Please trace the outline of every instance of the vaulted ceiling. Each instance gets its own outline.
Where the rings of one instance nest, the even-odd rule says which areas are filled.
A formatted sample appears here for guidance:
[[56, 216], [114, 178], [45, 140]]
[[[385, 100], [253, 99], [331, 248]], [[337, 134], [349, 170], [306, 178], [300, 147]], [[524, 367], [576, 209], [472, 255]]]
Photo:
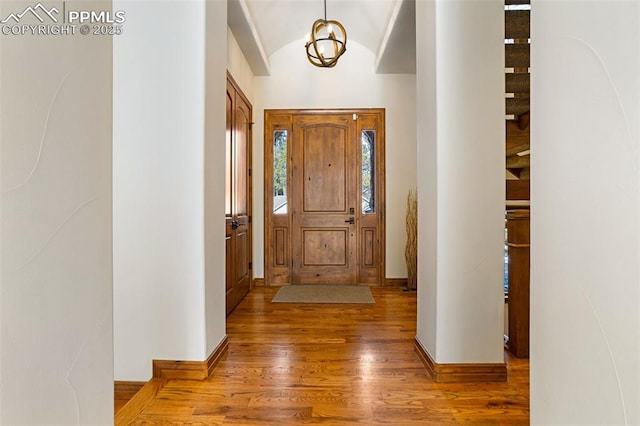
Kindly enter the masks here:
[[[376, 71], [380, 73], [415, 73], [415, 0], [327, 0], [327, 19], [340, 21], [347, 30], [348, 42], [355, 42], [369, 49], [376, 57]], [[269, 57], [275, 52], [289, 43], [298, 42], [302, 45], [315, 20], [324, 17], [324, 0], [229, 0], [228, 5], [228, 18], [229, 26], [256, 75], [269, 75]]]

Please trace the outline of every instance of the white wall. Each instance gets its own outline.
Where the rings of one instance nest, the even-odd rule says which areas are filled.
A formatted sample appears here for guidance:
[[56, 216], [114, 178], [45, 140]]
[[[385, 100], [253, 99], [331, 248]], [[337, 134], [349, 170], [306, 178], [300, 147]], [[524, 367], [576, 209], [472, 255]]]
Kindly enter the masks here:
[[[111, 211], [112, 69], [111, 38], [78, 34], [74, 36], [0, 36], [0, 171], [2, 198], [0, 309], [0, 354], [1, 424], [113, 424]], [[30, 2], [3, 3], [0, 7], [0, 16], [21, 12]], [[111, 2], [91, 2], [90, 8], [110, 10]], [[78, 8], [88, 4], [73, 3]]]
[[504, 196], [504, 3], [499, 0], [473, 0], [455, 1], [437, 0], [433, 2], [418, 2], [416, 18], [418, 31], [417, 69], [418, 89], [417, 119], [418, 125], [418, 163], [425, 166], [419, 168], [418, 178], [420, 214], [418, 263], [419, 273], [417, 338], [437, 363], [503, 363], [503, 326], [504, 304], [503, 296]]
[[226, 137], [226, 67], [220, 61], [220, 55], [226, 52], [228, 43], [226, 38], [227, 0], [207, 0], [205, 7], [205, 86], [205, 137], [204, 156], [205, 178], [204, 192], [205, 212], [205, 304], [206, 328], [206, 357], [213, 352], [226, 335], [226, 273], [225, 217], [224, 204], [225, 197]]
[[254, 75], [249, 64], [239, 46], [231, 30], [228, 27], [227, 32], [227, 68], [233, 78], [240, 87], [245, 96], [252, 102], [254, 98]]
[[417, 338], [434, 358], [437, 347], [436, 337], [437, 325], [437, 257], [438, 191], [437, 132], [437, 99], [438, 95], [436, 73], [436, 3], [432, 1], [416, 1], [416, 92], [417, 96], [416, 113], [420, 122], [417, 122], [417, 156], [422, 166], [417, 173], [418, 187], [418, 284], [419, 288], [417, 310]]
[[127, 11], [127, 30], [114, 41], [114, 347], [116, 380], [148, 380], [152, 375], [152, 359], [189, 360], [202, 361], [224, 336], [224, 260], [223, 213], [224, 175], [224, 92], [225, 66], [215, 65], [213, 52], [226, 56], [226, 2], [216, 0], [206, 3], [202, 1], [139, 2], [135, 1], [116, 2], [117, 7]]
[[[406, 267], [404, 259], [406, 198], [409, 190], [416, 188], [415, 131], [415, 75], [378, 75], [374, 73], [375, 55], [359, 44], [349, 40], [348, 49], [334, 69], [323, 69], [315, 67], [306, 60], [303, 39], [281, 48], [270, 57], [272, 75], [265, 77], [255, 77], [255, 84], [253, 166], [254, 176], [264, 176], [264, 109], [347, 108], [386, 108], [386, 204], [387, 208], [386, 229], [386, 277], [406, 277]], [[264, 182], [254, 178], [254, 274], [258, 277], [264, 276], [264, 235], [263, 206]]]
[[531, 324], [531, 424], [640, 424], [640, 206], [639, 143], [640, 107], [640, 4], [636, 1], [602, 2], [585, 1], [565, 2], [537, 1], [532, 4], [532, 125]]

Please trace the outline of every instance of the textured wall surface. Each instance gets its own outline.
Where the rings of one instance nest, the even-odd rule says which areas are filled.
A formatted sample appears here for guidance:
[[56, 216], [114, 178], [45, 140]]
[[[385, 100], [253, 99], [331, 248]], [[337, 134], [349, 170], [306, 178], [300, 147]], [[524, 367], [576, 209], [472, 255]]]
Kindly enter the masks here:
[[640, 185], [639, 151], [640, 131], [640, 4], [636, 1], [602, 2], [585, 1], [567, 2], [539, 1], [532, 4], [532, 86], [531, 144], [532, 148], [531, 285], [531, 424], [597, 424], [640, 425]]
[[[1, 218], [0, 351], [1, 424], [111, 424], [113, 420], [111, 198], [112, 72], [111, 37], [75, 34], [55, 36], [0, 36], [0, 140]], [[21, 2], [5, 3], [0, 7], [0, 16], [21, 12], [33, 3]], [[92, 2], [91, 9], [110, 9], [110, 2]], [[78, 8], [90, 7], [86, 4], [66, 2]]]

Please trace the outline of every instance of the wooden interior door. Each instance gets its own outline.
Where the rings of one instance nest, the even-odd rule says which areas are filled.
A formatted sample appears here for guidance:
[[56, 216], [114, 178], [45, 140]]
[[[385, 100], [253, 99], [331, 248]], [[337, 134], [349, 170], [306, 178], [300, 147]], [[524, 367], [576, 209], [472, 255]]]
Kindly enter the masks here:
[[346, 110], [266, 110], [264, 132], [265, 178], [265, 285], [302, 284], [361, 284], [380, 285], [384, 284], [385, 236], [384, 109], [350, 109]]
[[293, 257], [292, 284], [318, 283], [357, 284], [357, 227], [356, 222], [357, 184], [355, 147], [356, 127], [351, 115], [297, 115], [293, 121], [293, 145], [291, 210], [293, 221]]
[[225, 225], [226, 237], [226, 311], [228, 315], [249, 291], [252, 279], [251, 272], [252, 268], [251, 255], [251, 227], [250, 218], [251, 206], [250, 153], [252, 114], [251, 106], [231, 77], [228, 77], [227, 90], [226, 189], [226, 221]]

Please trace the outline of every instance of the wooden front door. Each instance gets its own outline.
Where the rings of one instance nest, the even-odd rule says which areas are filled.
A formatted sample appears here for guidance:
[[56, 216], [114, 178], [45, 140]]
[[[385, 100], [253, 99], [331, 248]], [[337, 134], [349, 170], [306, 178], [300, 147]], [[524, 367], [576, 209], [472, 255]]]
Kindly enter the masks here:
[[265, 277], [266, 284], [382, 284], [384, 277], [384, 110], [343, 110], [301, 111], [269, 110], [265, 113]]
[[249, 291], [251, 282], [251, 226], [250, 221], [251, 203], [250, 159], [251, 125], [251, 105], [241, 92], [233, 80], [229, 76], [227, 84], [226, 180], [226, 221], [225, 226], [226, 238], [226, 310], [227, 316]]
[[291, 196], [293, 264], [292, 284], [310, 283], [357, 284], [357, 279], [355, 210], [357, 206], [357, 183], [355, 146], [356, 132], [355, 122], [349, 114], [334, 115], [296, 115], [293, 120], [293, 138], [295, 142], [292, 160], [292, 191]]

